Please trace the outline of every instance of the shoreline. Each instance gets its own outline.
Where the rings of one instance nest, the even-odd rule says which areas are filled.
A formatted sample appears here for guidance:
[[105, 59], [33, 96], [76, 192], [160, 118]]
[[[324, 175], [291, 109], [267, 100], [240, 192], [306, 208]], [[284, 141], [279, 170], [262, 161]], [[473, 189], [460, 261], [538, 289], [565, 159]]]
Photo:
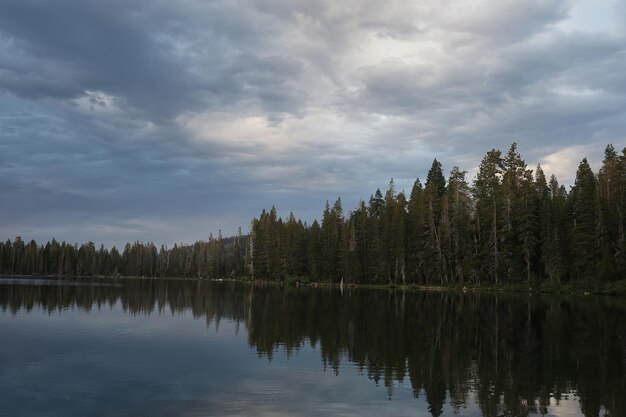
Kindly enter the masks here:
[[[573, 295], [603, 295], [622, 296], [626, 295], [626, 279], [608, 283], [599, 283], [591, 281], [581, 281], [559, 284], [549, 283], [533, 284], [523, 283], [483, 284], [479, 285], [473, 284], [364, 284], [347, 283], [342, 286], [347, 289], [366, 289], [412, 291], [495, 293], [530, 293]], [[246, 277], [234, 278], [165, 277], [121, 276], [106, 276], [102, 275], [80, 276], [56, 275], [32, 275], [0, 274], [0, 279], [39, 279], [62, 280], [98, 280], [102, 279], [121, 280], [171, 280], [194, 281], [233, 282], [254, 285], [286, 286], [318, 288], [341, 288], [342, 284], [325, 282], [314, 282], [296, 279], [278, 280], [250, 279]]]

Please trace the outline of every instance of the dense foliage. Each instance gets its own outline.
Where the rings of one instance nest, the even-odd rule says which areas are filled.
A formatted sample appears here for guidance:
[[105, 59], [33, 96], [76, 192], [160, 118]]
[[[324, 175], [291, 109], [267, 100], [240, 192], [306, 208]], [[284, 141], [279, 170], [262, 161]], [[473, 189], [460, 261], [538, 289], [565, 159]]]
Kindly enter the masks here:
[[568, 193], [553, 175], [548, 181], [541, 167], [531, 171], [520, 155], [514, 142], [506, 155], [495, 149], [485, 154], [472, 185], [466, 181], [466, 173], [454, 166], [446, 182], [440, 162], [434, 161], [423, 184], [417, 179], [409, 196], [396, 190], [392, 179], [385, 195], [380, 190], [345, 216], [340, 198], [332, 206], [327, 203], [320, 223], [314, 221], [310, 227], [291, 216], [287, 221], [277, 218], [274, 208], [254, 220], [252, 224], [249, 272], [256, 278], [268, 279], [306, 277], [319, 281], [376, 284], [440, 283], [485, 283], [550, 281], [556, 284], [572, 280], [610, 281], [625, 278], [624, 217], [626, 206], [626, 149], [619, 156], [612, 145], [607, 146], [602, 167], [596, 176], [585, 158], [580, 162], [574, 185]]
[[607, 145], [601, 169], [595, 175], [585, 158], [579, 164], [574, 185], [569, 192], [553, 176], [547, 180], [540, 166], [530, 170], [513, 143], [506, 155], [494, 148], [484, 156], [472, 185], [466, 180], [466, 172], [454, 166], [446, 181], [440, 162], [434, 161], [423, 184], [416, 179], [409, 196], [396, 190], [392, 179], [385, 194], [379, 190], [345, 215], [340, 198], [332, 206], [327, 203], [321, 220], [308, 225], [291, 214], [287, 220], [279, 219], [273, 207], [252, 221], [250, 234], [225, 239], [220, 236], [191, 244], [157, 249], [153, 243], [127, 244], [121, 253], [116, 249], [96, 248], [92, 241], [80, 246], [54, 241], [39, 246], [34, 240], [26, 244], [20, 238], [0, 244], [0, 273], [12, 274], [107, 275], [143, 276], [230, 277], [246, 275], [254, 279], [276, 280], [289, 279], [367, 284], [454, 283], [486, 283], [548, 281], [556, 284], [576, 280], [612, 281], [626, 277], [625, 229], [626, 193], [626, 147], [619, 156], [612, 145]]
[[90, 276], [96, 275], [113, 276], [178, 277], [232, 277], [244, 275], [244, 262], [246, 247], [246, 238], [240, 231], [236, 237], [224, 238], [219, 234], [217, 238], [210, 236], [208, 241], [199, 241], [192, 245], [175, 244], [171, 250], [162, 245], [159, 249], [152, 243], [134, 242], [133, 244], [127, 243], [121, 254], [115, 246], [109, 250], [101, 245], [98, 250], [92, 241], [79, 246], [53, 240], [43, 245], [38, 245], [33, 239], [27, 244], [19, 237], [12, 241], [0, 242], [0, 273], [10, 274], [31, 275]]

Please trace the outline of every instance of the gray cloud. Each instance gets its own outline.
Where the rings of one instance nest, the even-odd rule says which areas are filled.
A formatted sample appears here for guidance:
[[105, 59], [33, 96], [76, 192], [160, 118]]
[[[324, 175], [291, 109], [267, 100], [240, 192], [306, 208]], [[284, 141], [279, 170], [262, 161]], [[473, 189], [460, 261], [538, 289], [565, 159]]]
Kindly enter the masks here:
[[341, 195], [347, 210], [394, 177], [398, 188], [409, 190], [416, 175], [423, 178], [434, 156], [449, 170], [455, 164], [472, 171], [486, 150], [518, 142], [530, 165], [541, 162], [566, 182], [571, 181], [578, 160], [587, 154], [597, 166], [605, 143], [623, 146], [626, 134], [626, 8], [618, 1], [604, 3], [600, 16], [613, 16], [611, 22], [586, 15], [592, 0], [509, 1], [426, 1], [417, 3], [361, 1], [334, 2], [325, 0], [288, 2], [275, 0], [206, 2], [190, 0], [181, 2], [136, 0], [106, 2], [70, 0], [57, 1], [9, 0], [0, 3], [0, 200], [0, 229], [5, 238], [19, 233], [27, 238], [103, 241], [108, 244], [137, 239], [168, 243], [200, 239], [220, 228], [230, 235], [264, 207], [276, 204], [283, 216], [291, 210], [309, 221], [319, 214], [325, 201]]

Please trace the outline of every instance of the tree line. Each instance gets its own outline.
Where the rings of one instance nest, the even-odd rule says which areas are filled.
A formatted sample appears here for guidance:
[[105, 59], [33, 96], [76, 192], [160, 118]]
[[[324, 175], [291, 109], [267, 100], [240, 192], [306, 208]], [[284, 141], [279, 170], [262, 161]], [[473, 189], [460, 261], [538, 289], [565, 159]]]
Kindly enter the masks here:
[[267, 280], [292, 279], [331, 283], [378, 284], [471, 284], [519, 282], [550, 282], [556, 285], [573, 280], [614, 281], [626, 277], [625, 229], [626, 191], [626, 147], [619, 155], [611, 144], [607, 146], [600, 171], [594, 174], [585, 157], [579, 164], [574, 184], [569, 191], [552, 176], [548, 180], [540, 166], [530, 170], [513, 143], [506, 155], [496, 149], [487, 152], [472, 183], [466, 179], [467, 172], [454, 167], [446, 179], [440, 162], [434, 160], [423, 184], [417, 178], [409, 195], [397, 191], [392, 178], [385, 193], [378, 190], [354, 210], [344, 213], [340, 197], [332, 206], [327, 202], [321, 221], [314, 221], [309, 225], [290, 214], [286, 220], [278, 218], [275, 207], [253, 219], [249, 235], [244, 235], [240, 229], [236, 237], [210, 236], [208, 240], [169, 248], [141, 242], [127, 243], [121, 252], [116, 248], [96, 247], [93, 242], [77, 245], [53, 240], [42, 245], [17, 238], [0, 244], [0, 273], [79, 276], [104, 275], [213, 278], [238, 277]]
[[81, 245], [59, 242], [54, 239], [44, 245], [38, 245], [36, 241], [24, 242], [19, 236], [13, 241], [0, 242], [0, 273], [12, 275], [107, 276], [220, 278], [242, 276], [244, 272], [247, 238], [239, 229], [237, 236], [224, 238], [220, 232], [217, 237], [210, 235], [207, 241], [199, 241], [191, 245], [175, 244], [171, 249], [161, 245], [158, 249], [154, 243], [135, 242], [126, 244], [121, 252], [114, 246], [110, 250], [101, 245], [98, 249], [92, 241]]
[[609, 281], [625, 278], [624, 219], [626, 196], [626, 147], [619, 156], [611, 144], [606, 147], [602, 167], [595, 175], [586, 158], [580, 162], [573, 187], [568, 192], [553, 176], [548, 180], [540, 166], [530, 170], [513, 143], [506, 155], [494, 148], [485, 155], [471, 185], [466, 178], [467, 173], [454, 166], [446, 181], [441, 163], [434, 160], [423, 185], [417, 178], [409, 195], [397, 191], [392, 178], [385, 193], [378, 190], [354, 210], [344, 214], [340, 198], [332, 206], [327, 203], [320, 223], [316, 220], [309, 226], [292, 215], [285, 221], [277, 217], [276, 210], [263, 211], [258, 219], [253, 220], [250, 241], [249, 273], [255, 278], [274, 279], [305, 277], [319, 281], [364, 284], [425, 284], [531, 282], [549, 281], [558, 284], [574, 280]]

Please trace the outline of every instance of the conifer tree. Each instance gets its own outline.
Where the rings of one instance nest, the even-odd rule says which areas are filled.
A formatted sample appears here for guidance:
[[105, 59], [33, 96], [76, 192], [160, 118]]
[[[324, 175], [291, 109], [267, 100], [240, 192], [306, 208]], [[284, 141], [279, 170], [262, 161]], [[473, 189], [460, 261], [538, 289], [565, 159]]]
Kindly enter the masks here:
[[[506, 275], [506, 279], [510, 281], [523, 275], [525, 261], [519, 249], [523, 246], [521, 232], [521, 223], [524, 212], [530, 200], [522, 196], [522, 187], [526, 180], [526, 165], [517, 150], [517, 144], [513, 143], [503, 161], [502, 190], [503, 205], [500, 217], [500, 254], [499, 259], [501, 268]], [[530, 244], [524, 247], [530, 251]], [[533, 235], [527, 232], [526, 236]]]
[[381, 191], [377, 189], [375, 194], [370, 199], [368, 210], [368, 235], [367, 239], [368, 245], [368, 274], [370, 282], [375, 283], [382, 283], [385, 275], [384, 250], [382, 238], [382, 219], [385, 205]]
[[424, 192], [426, 211], [426, 225], [424, 238], [425, 244], [425, 254], [427, 258], [433, 260], [428, 265], [426, 271], [428, 278], [437, 279], [442, 283], [447, 282], [447, 263], [443, 248], [442, 224], [443, 220], [442, 211], [442, 207], [446, 189], [445, 180], [440, 163], [435, 159], [432, 164], [427, 176]]
[[397, 225], [394, 218], [396, 213], [395, 206], [396, 192], [393, 178], [389, 181], [389, 185], [385, 195], [383, 208], [380, 220], [382, 259], [384, 272], [386, 279], [389, 283], [393, 282], [394, 275], [395, 251], [396, 247], [395, 240], [397, 236]]
[[503, 166], [500, 150], [493, 149], [486, 154], [481, 163], [474, 184], [473, 190], [476, 208], [475, 217], [475, 248], [476, 260], [475, 267], [479, 284], [482, 276], [488, 277], [496, 285], [499, 281], [499, 258], [500, 254], [499, 241], [499, 212], [501, 212], [502, 202], [501, 177]]
[[450, 266], [451, 276], [454, 281], [464, 284], [470, 270], [471, 246], [471, 207], [472, 203], [469, 185], [465, 179], [466, 171], [461, 171], [456, 165], [452, 170], [448, 179], [447, 198], [449, 202], [450, 232]]
[[369, 241], [370, 231], [370, 222], [367, 208], [364, 201], [361, 201], [359, 205], [359, 209], [353, 213], [353, 217], [356, 245], [357, 258], [359, 263], [360, 269], [358, 275], [359, 281], [365, 283], [369, 281], [369, 251], [370, 245]]
[[521, 246], [521, 251], [525, 266], [526, 274], [526, 281], [530, 282], [533, 275], [533, 270], [535, 255], [539, 252], [538, 245], [540, 241], [539, 198], [534, 178], [532, 174], [532, 170], [525, 170], [520, 192], [520, 200], [519, 223], [518, 227], [519, 233], [519, 239]]
[[408, 239], [407, 228], [407, 207], [408, 203], [403, 191], [397, 195], [395, 202], [393, 218], [395, 224], [393, 228], [395, 232], [393, 260], [394, 276], [394, 281], [396, 284], [400, 278], [402, 284], [406, 284], [407, 270], [406, 266]]
[[317, 220], [314, 220], [309, 231], [308, 246], [308, 266], [309, 264], [308, 272], [311, 278], [316, 281], [320, 281], [323, 272], [322, 257], [322, 233], [321, 228]]
[[621, 233], [620, 232], [620, 199], [621, 195], [620, 182], [620, 163], [619, 158], [612, 144], [608, 144], [605, 150], [605, 155], [602, 166], [598, 175], [598, 229], [599, 259], [598, 274], [605, 279], [611, 279], [617, 276], [619, 268], [617, 262], [619, 258]]
[[422, 281], [424, 277], [424, 266], [425, 260], [423, 255], [424, 253], [425, 209], [424, 202], [424, 190], [418, 178], [413, 185], [408, 205], [408, 217], [407, 222], [408, 230], [408, 258], [407, 262], [410, 275], [414, 281]]
[[538, 280], [548, 280], [556, 284], [572, 279], [619, 280], [626, 274], [625, 232], [626, 192], [626, 147], [619, 155], [611, 144], [607, 146], [601, 168], [595, 176], [586, 159], [579, 164], [575, 183], [569, 194], [553, 175], [548, 183], [540, 165], [534, 173], [528, 169], [514, 142], [504, 158], [499, 150], [492, 149], [482, 160], [471, 189], [467, 183], [464, 171], [454, 167], [446, 184], [439, 161], [433, 160], [424, 187], [416, 179], [408, 200], [403, 192], [397, 192], [392, 179], [384, 196], [379, 189], [345, 217], [340, 198], [331, 206], [327, 203], [320, 224], [316, 220], [309, 227], [291, 213], [286, 220], [279, 218], [274, 207], [252, 220], [249, 237], [239, 229], [235, 237], [224, 238], [221, 233], [190, 245], [177, 243], [170, 249], [162, 244], [159, 250], [152, 242], [134, 242], [124, 245], [122, 254], [114, 246], [109, 250], [92, 242], [76, 245], [54, 240], [39, 245], [35, 240], [24, 242], [20, 236], [0, 243], [0, 274], [100, 275], [217, 278], [247, 276], [253, 279], [277, 280], [305, 277], [313, 280], [336, 283], [342, 280], [353, 283], [493, 283]]
[[596, 179], [590, 167], [586, 158], [584, 158], [579, 165], [576, 175], [575, 184], [571, 193], [571, 234], [574, 270], [574, 274], [577, 279], [589, 278], [596, 279], [596, 260], [598, 252], [597, 227], [597, 208], [598, 210], [596, 187]]

